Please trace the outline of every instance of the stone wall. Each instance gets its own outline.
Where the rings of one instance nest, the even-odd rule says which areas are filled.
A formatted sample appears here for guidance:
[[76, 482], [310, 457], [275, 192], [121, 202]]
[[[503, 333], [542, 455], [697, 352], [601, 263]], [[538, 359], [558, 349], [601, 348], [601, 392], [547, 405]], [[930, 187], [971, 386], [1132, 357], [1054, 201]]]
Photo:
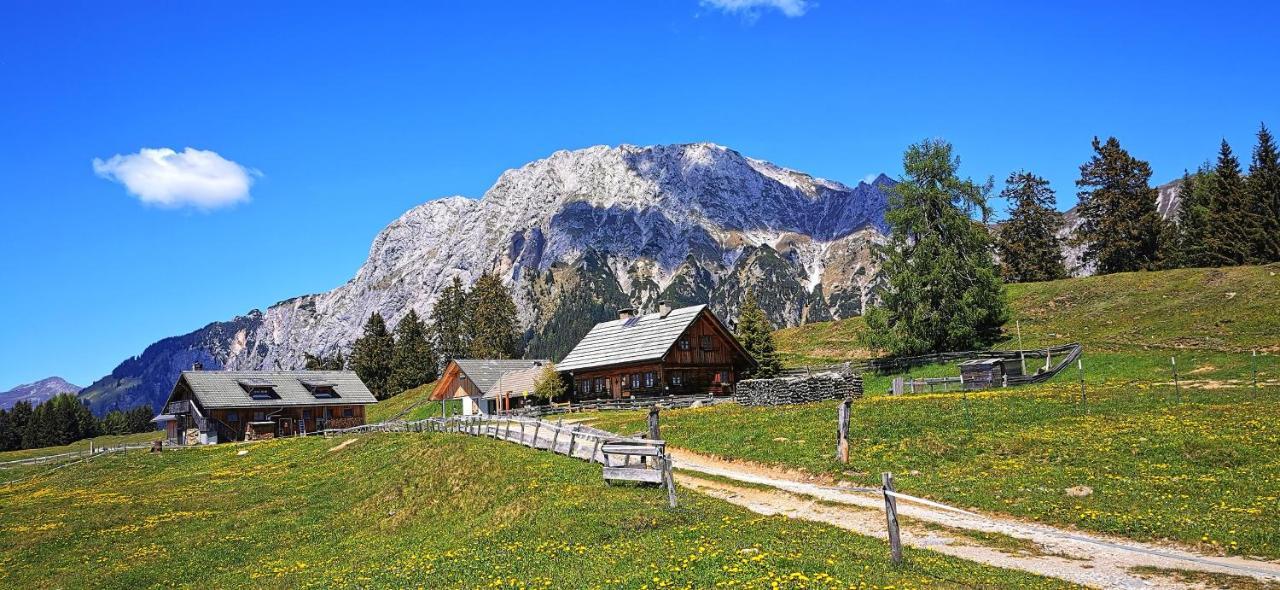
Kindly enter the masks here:
[[832, 372], [823, 372], [809, 375], [789, 376], [766, 379], [746, 379], [737, 384], [737, 399], [742, 405], [757, 406], [778, 405], [808, 403], [847, 397], [860, 398], [863, 393], [863, 383], [861, 375]]

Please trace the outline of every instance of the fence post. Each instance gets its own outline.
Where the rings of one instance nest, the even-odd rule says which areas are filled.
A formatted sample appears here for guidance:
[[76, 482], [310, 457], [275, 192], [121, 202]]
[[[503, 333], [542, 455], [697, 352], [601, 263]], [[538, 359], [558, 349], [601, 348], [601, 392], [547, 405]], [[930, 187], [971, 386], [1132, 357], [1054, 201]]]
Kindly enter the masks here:
[[1171, 366], [1174, 384], [1175, 386], [1175, 395], [1178, 402], [1181, 402], [1180, 385], [1176, 365], [1176, 356], [1170, 356]]
[[902, 553], [896, 507], [896, 498], [890, 494], [894, 493], [893, 477], [890, 472], [882, 472], [882, 479], [889, 541], [891, 552], [891, 559], [894, 564], [900, 564], [902, 560]]
[[663, 472], [663, 478], [665, 486], [667, 490], [668, 499], [670, 508], [677, 508], [677, 501], [672, 471], [672, 460], [670, 455], [664, 452], [661, 462], [661, 468]]
[[556, 424], [552, 442], [551, 442], [549, 450], [553, 453], [555, 453], [558, 446], [558, 438], [562, 429], [562, 419], [559, 419]]
[[1252, 379], [1252, 384], [1254, 393], [1256, 398], [1258, 389], [1257, 376], [1257, 353], [1256, 349], [1252, 351], [1251, 361]]
[[849, 453], [848, 444], [849, 424], [852, 398], [846, 397], [840, 402], [838, 413], [837, 444], [837, 457], [841, 463], [848, 463], [848, 457]]
[[1082, 359], [1077, 359], [1079, 382], [1080, 382], [1081, 398], [1081, 403], [1087, 414], [1087, 397], [1084, 373], [1082, 363]]
[[530, 446], [535, 449], [537, 449], [538, 438], [540, 429], [541, 421], [540, 419], [535, 419], [535, 427], [533, 433], [533, 437]]
[[569, 439], [567, 456], [571, 458], [574, 457], [574, 454], [576, 439], [577, 432], [580, 426], [576, 424], [571, 427], [570, 432], [570, 437]]

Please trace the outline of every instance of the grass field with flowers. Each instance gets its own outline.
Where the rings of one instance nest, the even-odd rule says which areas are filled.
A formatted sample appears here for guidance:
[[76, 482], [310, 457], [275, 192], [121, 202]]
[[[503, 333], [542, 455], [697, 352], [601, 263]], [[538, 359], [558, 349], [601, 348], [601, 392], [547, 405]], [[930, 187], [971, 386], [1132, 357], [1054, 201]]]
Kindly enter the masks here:
[[723, 502], [681, 490], [679, 509], [668, 509], [660, 489], [603, 485], [598, 466], [505, 443], [453, 434], [371, 434], [337, 449], [346, 439], [305, 438], [177, 451], [106, 456], [16, 484], [0, 484], [0, 588], [139, 588], [158, 587], [247, 588], [932, 588], [936, 587], [1059, 588], [1063, 583], [907, 548], [903, 566], [890, 566], [884, 541], [816, 524], [757, 515]]
[[[959, 506], [1144, 540], [1169, 539], [1207, 551], [1280, 558], [1280, 387], [1195, 389], [1112, 382], [1087, 384], [1087, 403], [1081, 403], [1078, 384], [1053, 382], [1035, 386], [980, 392], [867, 397], [852, 404], [850, 462], [846, 465], [834, 460], [837, 402], [755, 409], [731, 404], [662, 412], [662, 437], [677, 447], [717, 456], [803, 470], [865, 485], [878, 485], [880, 472], [894, 472], [899, 490]], [[594, 425], [624, 433], [645, 430], [643, 412], [616, 412], [591, 415]], [[1086, 485], [1093, 493], [1083, 497], [1070, 496], [1066, 489]]]

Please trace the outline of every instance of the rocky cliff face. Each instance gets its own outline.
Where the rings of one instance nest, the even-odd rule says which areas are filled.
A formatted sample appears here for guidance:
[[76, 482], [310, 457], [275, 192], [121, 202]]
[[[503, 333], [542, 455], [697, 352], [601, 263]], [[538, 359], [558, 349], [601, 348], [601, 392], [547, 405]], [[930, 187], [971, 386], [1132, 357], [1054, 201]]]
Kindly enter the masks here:
[[35, 406], [57, 395], [65, 393], [78, 393], [81, 388], [68, 382], [60, 377], [53, 376], [32, 383], [20, 385], [8, 391], [0, 392], [0, 409], [8, 409], [18, 402], [26, 401]]
[[722, 146], [702, 143], [651, 147], [621, 146], [562, 151], [503, 174], [481, 199], [448, 196], [414, 208], [389, 225], [374, 240], [367, 260], [351, 281], [329, 292], [297, 297], [229, 322], [216, 323], [186, 336], [161, 341], [99, 383], [120, 383], [114, 395], [95, 384], [85, 393], [98, 407], [122, 396], [160, 403], [180, 368], [198, 359], [211, 368], [292, 368], [300, 366], [304, 353], [347, 351], [369, 315], [377, 310], [393, 324], [411, 308], [427, 316], [440, 292], [456, 275], [468, 286], [484, 271], [498, 272], [511, 286], [532, 354], [559, 358], [595, 321], [608, 318], [621, 306], [652, 308], [660, 298], [680, 303], [710, 302], [716, 312], [731, 320], [748, 289], [755, 291], [771, 320], [779, 326], [858, 315], [867, 301], [867, 283], [874, 274], [869, 247], [883, 239], [887, 176], [851, 187], [749, 158]]

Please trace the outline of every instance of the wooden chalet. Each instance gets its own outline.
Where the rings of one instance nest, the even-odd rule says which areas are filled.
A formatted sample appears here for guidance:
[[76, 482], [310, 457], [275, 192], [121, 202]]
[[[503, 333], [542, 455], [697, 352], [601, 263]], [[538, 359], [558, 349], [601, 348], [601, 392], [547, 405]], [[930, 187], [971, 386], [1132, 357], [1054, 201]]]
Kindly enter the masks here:
[[538, 377], [550, 361], [543, 359], [454, 359], [449, 362], [432, 393], [431, 400], [461, 399], [463, 415], [483, 414], [487, 415], [524, 406], [528, 395], [532, 393]]
[[164, 426], [170, 442], [178, 444], [207, 444], [298, 435], [329, 428], [343, 428], [365, 424], [365, 406], [377, 401], [353, 371], [214, 371], [192, 370], [181, 374], [166, 402], [163, 413], [154, 420]]
[[726, 326], [704, 305], [674, 309], [660, 302], [658, 312], [636, 316], [631, 309], [620, 310], [619, 319], [597, 324], [555, 368], [572, 377], [575, 399], [620, 398], [666, 395], [698, 394], [729, 395], [742, 372], [756, 367], [756, 362]]

